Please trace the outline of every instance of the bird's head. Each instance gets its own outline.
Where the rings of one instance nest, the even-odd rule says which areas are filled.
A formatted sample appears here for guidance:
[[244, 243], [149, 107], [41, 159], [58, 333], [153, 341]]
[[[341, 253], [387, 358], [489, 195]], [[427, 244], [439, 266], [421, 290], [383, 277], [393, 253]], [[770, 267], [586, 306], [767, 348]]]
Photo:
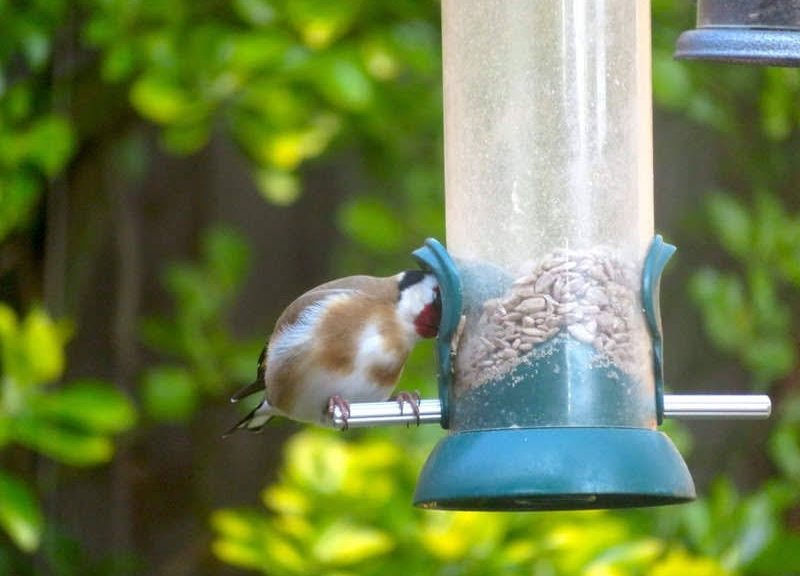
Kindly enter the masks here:
[[417, 270], [404, 271], [398, 275], [398, 286], [399, 290], [398, 303], [398, 312], [403, 319], [413, 326], [417, 336], [424, 338], [432, 338], [437, 335], [441, 314], [441, 300], [438, 283], [434, 275]]

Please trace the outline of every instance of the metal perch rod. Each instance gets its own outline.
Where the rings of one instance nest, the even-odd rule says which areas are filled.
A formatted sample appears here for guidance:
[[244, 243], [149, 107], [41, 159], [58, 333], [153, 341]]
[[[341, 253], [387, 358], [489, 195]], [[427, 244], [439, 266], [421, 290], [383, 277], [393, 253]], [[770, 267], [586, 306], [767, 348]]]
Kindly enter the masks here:
[[[767, 395], [673, 395], [664, 395], [664, 416], [669, 418], [690, 419], [765, 419], [771, 415], [771, 401]], [[416, 424], [417, 420], [409, 405], [405, 404], [401, 407], [397, 401], [357, 403], [350, 404], [349, 428], [373, 427], [406, 424]], [[439, 399], [422, 399], [419, 405], [419, 424], [441, 423], [441, 407]], [[336, 428], [345, 428], [339, 407], [335, 408], [333, 423]]]

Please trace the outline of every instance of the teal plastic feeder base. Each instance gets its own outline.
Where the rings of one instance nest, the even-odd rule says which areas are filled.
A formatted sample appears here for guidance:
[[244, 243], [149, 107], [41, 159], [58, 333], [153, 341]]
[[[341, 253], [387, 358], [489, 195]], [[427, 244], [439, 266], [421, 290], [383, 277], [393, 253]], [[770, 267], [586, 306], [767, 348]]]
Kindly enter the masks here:
[[638, 428], [584, 427], [555, 427], [484, 430], [454, 433], [440, 441], [428, 459], [421, 473], [414, 497], [415, 506], [432, 509], [507, 511], [532, 510], [565, 510], [638, 507], [683, 503], [695, 499], [695, 488], [690, 474], [681, 456], [668, 437], [658, 431]]

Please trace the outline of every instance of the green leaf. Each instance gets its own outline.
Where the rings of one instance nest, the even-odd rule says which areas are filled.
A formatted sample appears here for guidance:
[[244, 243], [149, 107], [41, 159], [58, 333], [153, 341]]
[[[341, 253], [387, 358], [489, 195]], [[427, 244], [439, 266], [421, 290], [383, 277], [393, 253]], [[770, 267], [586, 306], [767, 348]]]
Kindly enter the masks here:
[[145, 117], [159, 123], [166, 124], [172, 123], [178, 120], [190, 106], [190, 97], [175, 79], [162, 75], [153, 73], [140, 77], [134, 84], [130, 92], [131, 103]]
[[[0, 412], [0, 450], [10, 442], [12, 438], [12, 422], [13, 416], [7, 413], [12, 411], [7, 409]], [[6, 396], [6, 403], [8, 406], [8, 392], [7, 388], [4, 392]]]
[[23, 172], [12, 172], [6, 175], [0, 174], [0, 242], [13, 231], [27, 224], [40, 197], [41, 187], [34, 178]]
[[686, 64], [674, 60], [671, 54], [664, 53], [660, 51], [654, 51], [652, 63], [653, 95], [658, 104], [673, 109], [683, 109], [688, 105], [692, 91], [692, 85]]
[[142, 401], [146, 413], [155, 420], [169, 422], [186, 422], [195, 413], [199, 400], [199, 393], [197, 384], [188, 372], [182, 367], [161, 366], [147, 371], [143, 376]]
[[[259, 70], [279, 65], [283, 60], [286, 53], [292, 45], [290, 39], [281, 34], [273, 33], [266, 35], [262, 33], [242, 33], [235, 36], [232, 40], [230, 57], [232, 66], [236, 69], [249, 70]], [[272, 78], [269, 84], [273, 87], [275, 82]]]
[[337, 522], [321, 532], [311, 551], [314, 557], [326, 564], [337, 566], [353, 565], [387, 553], [394, 547], [394, 541], [390, 535], [382, 531], [366, 526], [359, 526], [344, 522]]
[[693, 91], [686, 110], [686, 116], [702, 125], [706, 125], [722, 132], [730, 134], [733, 133], [734, 124], [731, 110], [727, 109], [715, 98], [706, 93]]
[[797, 93], [793, 88], [792, 84], [796, 84], [794, 70], [783, 70], [779, 68], [766, 68], [764, 72], [766, 83], [765, 89], [761, 91], [760, 107], [761, 111], [761, 121], [764, 132], [768, 137], [774, 140], [785, 140], [791, 133], [795, 125], [795, 121]]
[[375, 97], [375, 92], [372, 81], [365, 70], [361, 61], [355, 54], [347, 52], [328, 55], [316, 60], [311, 68], [312, 78], [321, 93], [333, 104], [344, 109], [359, 112], [363, 111], [371, 104]]
[[112, 458], [114, 450], [113, 445], [110, 439], [105, 436], [92, 434], [72, 428], [64, 424], [34, 417], [21, 417], [15, 420], [13, 431], [14, 438], [21, 443], [45, 455], [65, 464], [75, 466], [89, 466], [107, 462]]
[[141, 324], [141, 332], [144, 342], [150, 347], [162, 352], [174, 355], [179, 355], [185, 352], [184, 347], [184, 342], [179, 329], [173, 322], [168, 319], [160, 317], [149, 317], [144, 319]]
[[273, 130], [291, 130], [307, 122], [317, 104], [311, 102], [307, 91], [299, 92], [277, 82], [274, 76], [256, 78], [244, 87], [241, 97], [242, 108], [234, 111], [232, 119], [232, 128], [237, 138], [242, 141], [253, 156], [263, 161], [265, 154], [262, 150]]
[[275, 18], [275, 10], [272, 4], [269, 0], [234, 0], [232, 4], [235, 12], [244, 22], [254, 26], [264, 26], [273, 22]]
[[289, 21], [302, 36], [305, 43], [312, 48], [319, 49], [325, 48], [348, 31], [358, 17], [362, 4], [362, 0], [341, 0], [334, 2], [326, 0], [287, 0], [286, 5], [286, 11]]
[[264, 346], [264, 339], [260, 337], [240, 342], [231, 351], [226, 362], [230, 372], [233, 376], [234, 381], [242, 381], [250, 379], [254, 376], [256, 368], [256, 362], [255, 362]]
[[795, 576], [800, 568], [800, 535], [793, 533], [781, 533], [771, 541], [763, 552], [748, 568], [747, 574], [760, 574], [774, 576]]
[[371, 249], [378, 252], [388, 252], [400, 249], [403, 245], [405, 239], [403, 226], [398, 217], [384, 204], [376, 199], [359, 197], [345, 205], [339, 215], [339, 224], [342, 230], [354, 240]]
[[626, 569], [625, 574], [637, 568], [648, 566], [663, 553], [664, 543], [656, 538], [648, 538], [626, 542], [607, 548], [586, 567], [587, 574], [598, 574], [613, 573], [614, 569], [619, 570]]
[[719, 236], [723, 247], [732, 254], [742, 257], [746, 256], [751, 252], [754, 238], [751, 219], [747, 209], [737, 200], [731, 196], [723, 194], [714, 194], [708, 201], [708, 211], [711, 226]]
[[298, 177], [294, 173], [273, 169], [257, 169], [255, 172], [255, 181], [259, 191], [266, 201], [279, 206], [288, 206], [292, 204], [299, 198], [301, 191], [301, 186]]
[[51, 39], [47, 33], [42, 29], [31, 29], [22, 39], [22, 48], [28, 62], [34, 69], [39, 70], [44, 66], [50, 57]]
[[38, 120], [25, 137], [30, 159], [49, 177], [55, 176], [63, 167], [72, 154], [74, 147], [74, 138], [72, 128], [69, 122], [65, 119], [55, 115], [51, 115]]
[[786, 304], [778, 295], [779, 284], [774, 269], [761, 259], [748, 263], [748, 283], [749, 293], [752, 309], [757, 321], [757, 331], [767, 334], [789, 338], [790, 311]]
[[798, 428], [786, 427], [780, 427], [770, 438], [770, 447], [773, 458], [778, 464], [786, 475], [796, 479], [800, 479], [800, 437]]
[[65, 365], [64, 348], [66, 337], [62, 328], [40, 309], [32, 309], [22, 323], [19, 335], [25, 360], [29, 370], [29, 375], [33, 383], [40, 384], [55, 380], [62, 374]]
[[109, 434], [124, 432], [134, 426], [136, 415], [133, 405], [127, 397], [113, 387], [110, 383], [98, 380], [87, 379], [73, 382], [71, 385], [42, 397], [37, 401], [36, 410], [38, 415], [63, 422], [92, 433]]
[[781, 407], [781, 417], [779, 425], [769, 440], [770, 452], [774, 460], [784, 474], [796, 482], [800, 482], [800, 397], [795, 397], [783, 403]]
[[[0, 341], [4, 346], [4, 352], [6, 349], [6, 341], [16, 339], [19, 326], [17, 315], [13, 308], [0, 300]], [[3, 367], [4, 371], [8, 371], [9, 358], [4, 355], [3, 362]]]
[[217, 290], [213, 290], [213, 286], [209, 286], [208, 280], [203, 272], [196, 267], [183, 263], [172, 263], [167, 267], [164, 277], [165, 284], [175, 299], [181, 303], [182, 309], [189, 312], [199, 318], [206, 319], [210, 318], [216, 314], [220, 305], [220, 297]]
[[0, 103], [11, 121], [19, 121], [28, 117], [31, 112], [32, 104], [34, 93], [30, 86], [25, 83], [21, 83], [13, 85], [8, 89]]
[[705, 557], [693, 556], [682, 550], [678, 549], [672, 551], [655, 566], [649, 573], [652, 576], [684, 576], [688, 575], [697, 576], [732, 576], [731, 572], [725, 569], [714, 559]]
[[346, 444], [340, 438], [321, 433], [313, 433], [299, 434], [291, 438], [286, 447], [286, 472], [291, 481], [306, 490], [325, 493], [329, 493], [340, 490], [347, 472], [345, 464], [349, 455]]
[[220, 227], [216, 227], [208, 231], [203, 238], [203, 249], [205, 258], [209, 266], [209, 270], [213, 278], [221, 283], [227, 290], [232, 291], [241, 283], [248, 270], [250, 254], [248, 246], [244, 238], [233, 230]]
[[272, 563], [277, 574], [311, 574], [315, 572], [309, 567], [310, 559], [307, 551], [300, 545], [287, 538], [281, 537], [278, 533], [267, 533], [267, 537], [264, 540], [263, 549], [261, 553], [263, 557], [272, 559]]
[[102, 75], [104, 79], [112, 83], [121, 81], [127, 78], [133, 73], [136, 62], [137, 54], [134, 46], [127, 42], [119, 42], [112, 45], [105, 53], [102, 65]]
[[198, 121], [189, 123], [180, 123], [168, 126], [162, 132], [162, 141], [165, 147], [170, 151], [174, 153], [183, 155], [192, 154], [202, 149], [209, 141], [211, 129], [209, 121]]
[[265, 519], [256, 513], [244, 510], [219, 510], [214, 512], [211, 518], [211, 523], [217, 535], [212, 547], [215, 555], [221, 560], [236, 566], [258, 569], [262, 566], [264, 555], [263, 544], [265, 537], [270, 533]]
[[790, 337], [770, 336], [765, 336], [753, 340], [743, 351], [745, 364], [752, 370], [758, 379], [767, 382], [783, 377], [790, 373], [796, 362], [797, 356], [794, 344]]
[[20, 480], [0, 470], [0, 525], [16, 545], [25, 552], [33, 552], [39, 547], [44, 521], [43, 516], [36, 499], [25, 484]]
[[363, 43], [360, 48], [362, 59], [367, 70], [374, 78], [383, 81], [389, 81], [396, 78], [400, 73], [404, 64], [398, 53], [396, 48], [389, 42], [389, 39], [382, 35], [376, 35]]
[[761, 192], [756, 195], [754, 208], [755, 216], [754, 236], [753, 240], [758, 256], [765, 258], [773, 258], [780, 245], [780, 239], [786, 228], [788, 219], [784, 208], [779, 200], [772, 194], [765, 192]]
[[722, 349], [731, 351], [750, 341], [752, 334], [752, 325], [742, 283], [738, 278], [721, 274], [708, 268], [695, 273], [689, 284], [690, 293], [702, 310], [706, 330], [714, 342]]
[[734, 562], [728, 563], [737, 567], [742, 567], [746, 566], [762, 553], [777, 533], [779, 520], [770, 495], [766, 492], [761, 492], [749, 497], [740, 508], [744, 512], [735, 548], [732, 554]]

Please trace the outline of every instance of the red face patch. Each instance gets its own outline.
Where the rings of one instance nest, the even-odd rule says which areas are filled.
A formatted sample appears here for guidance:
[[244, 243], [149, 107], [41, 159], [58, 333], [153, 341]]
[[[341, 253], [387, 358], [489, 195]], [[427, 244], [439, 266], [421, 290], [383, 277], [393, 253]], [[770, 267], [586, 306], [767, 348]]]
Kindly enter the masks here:
[[439, 307], [433, 304], [427, 304], [413, 322], [417, 333], [424, 338], [432, 338], [436, 336], [438, 332], [438, 328], [441, 316]]

